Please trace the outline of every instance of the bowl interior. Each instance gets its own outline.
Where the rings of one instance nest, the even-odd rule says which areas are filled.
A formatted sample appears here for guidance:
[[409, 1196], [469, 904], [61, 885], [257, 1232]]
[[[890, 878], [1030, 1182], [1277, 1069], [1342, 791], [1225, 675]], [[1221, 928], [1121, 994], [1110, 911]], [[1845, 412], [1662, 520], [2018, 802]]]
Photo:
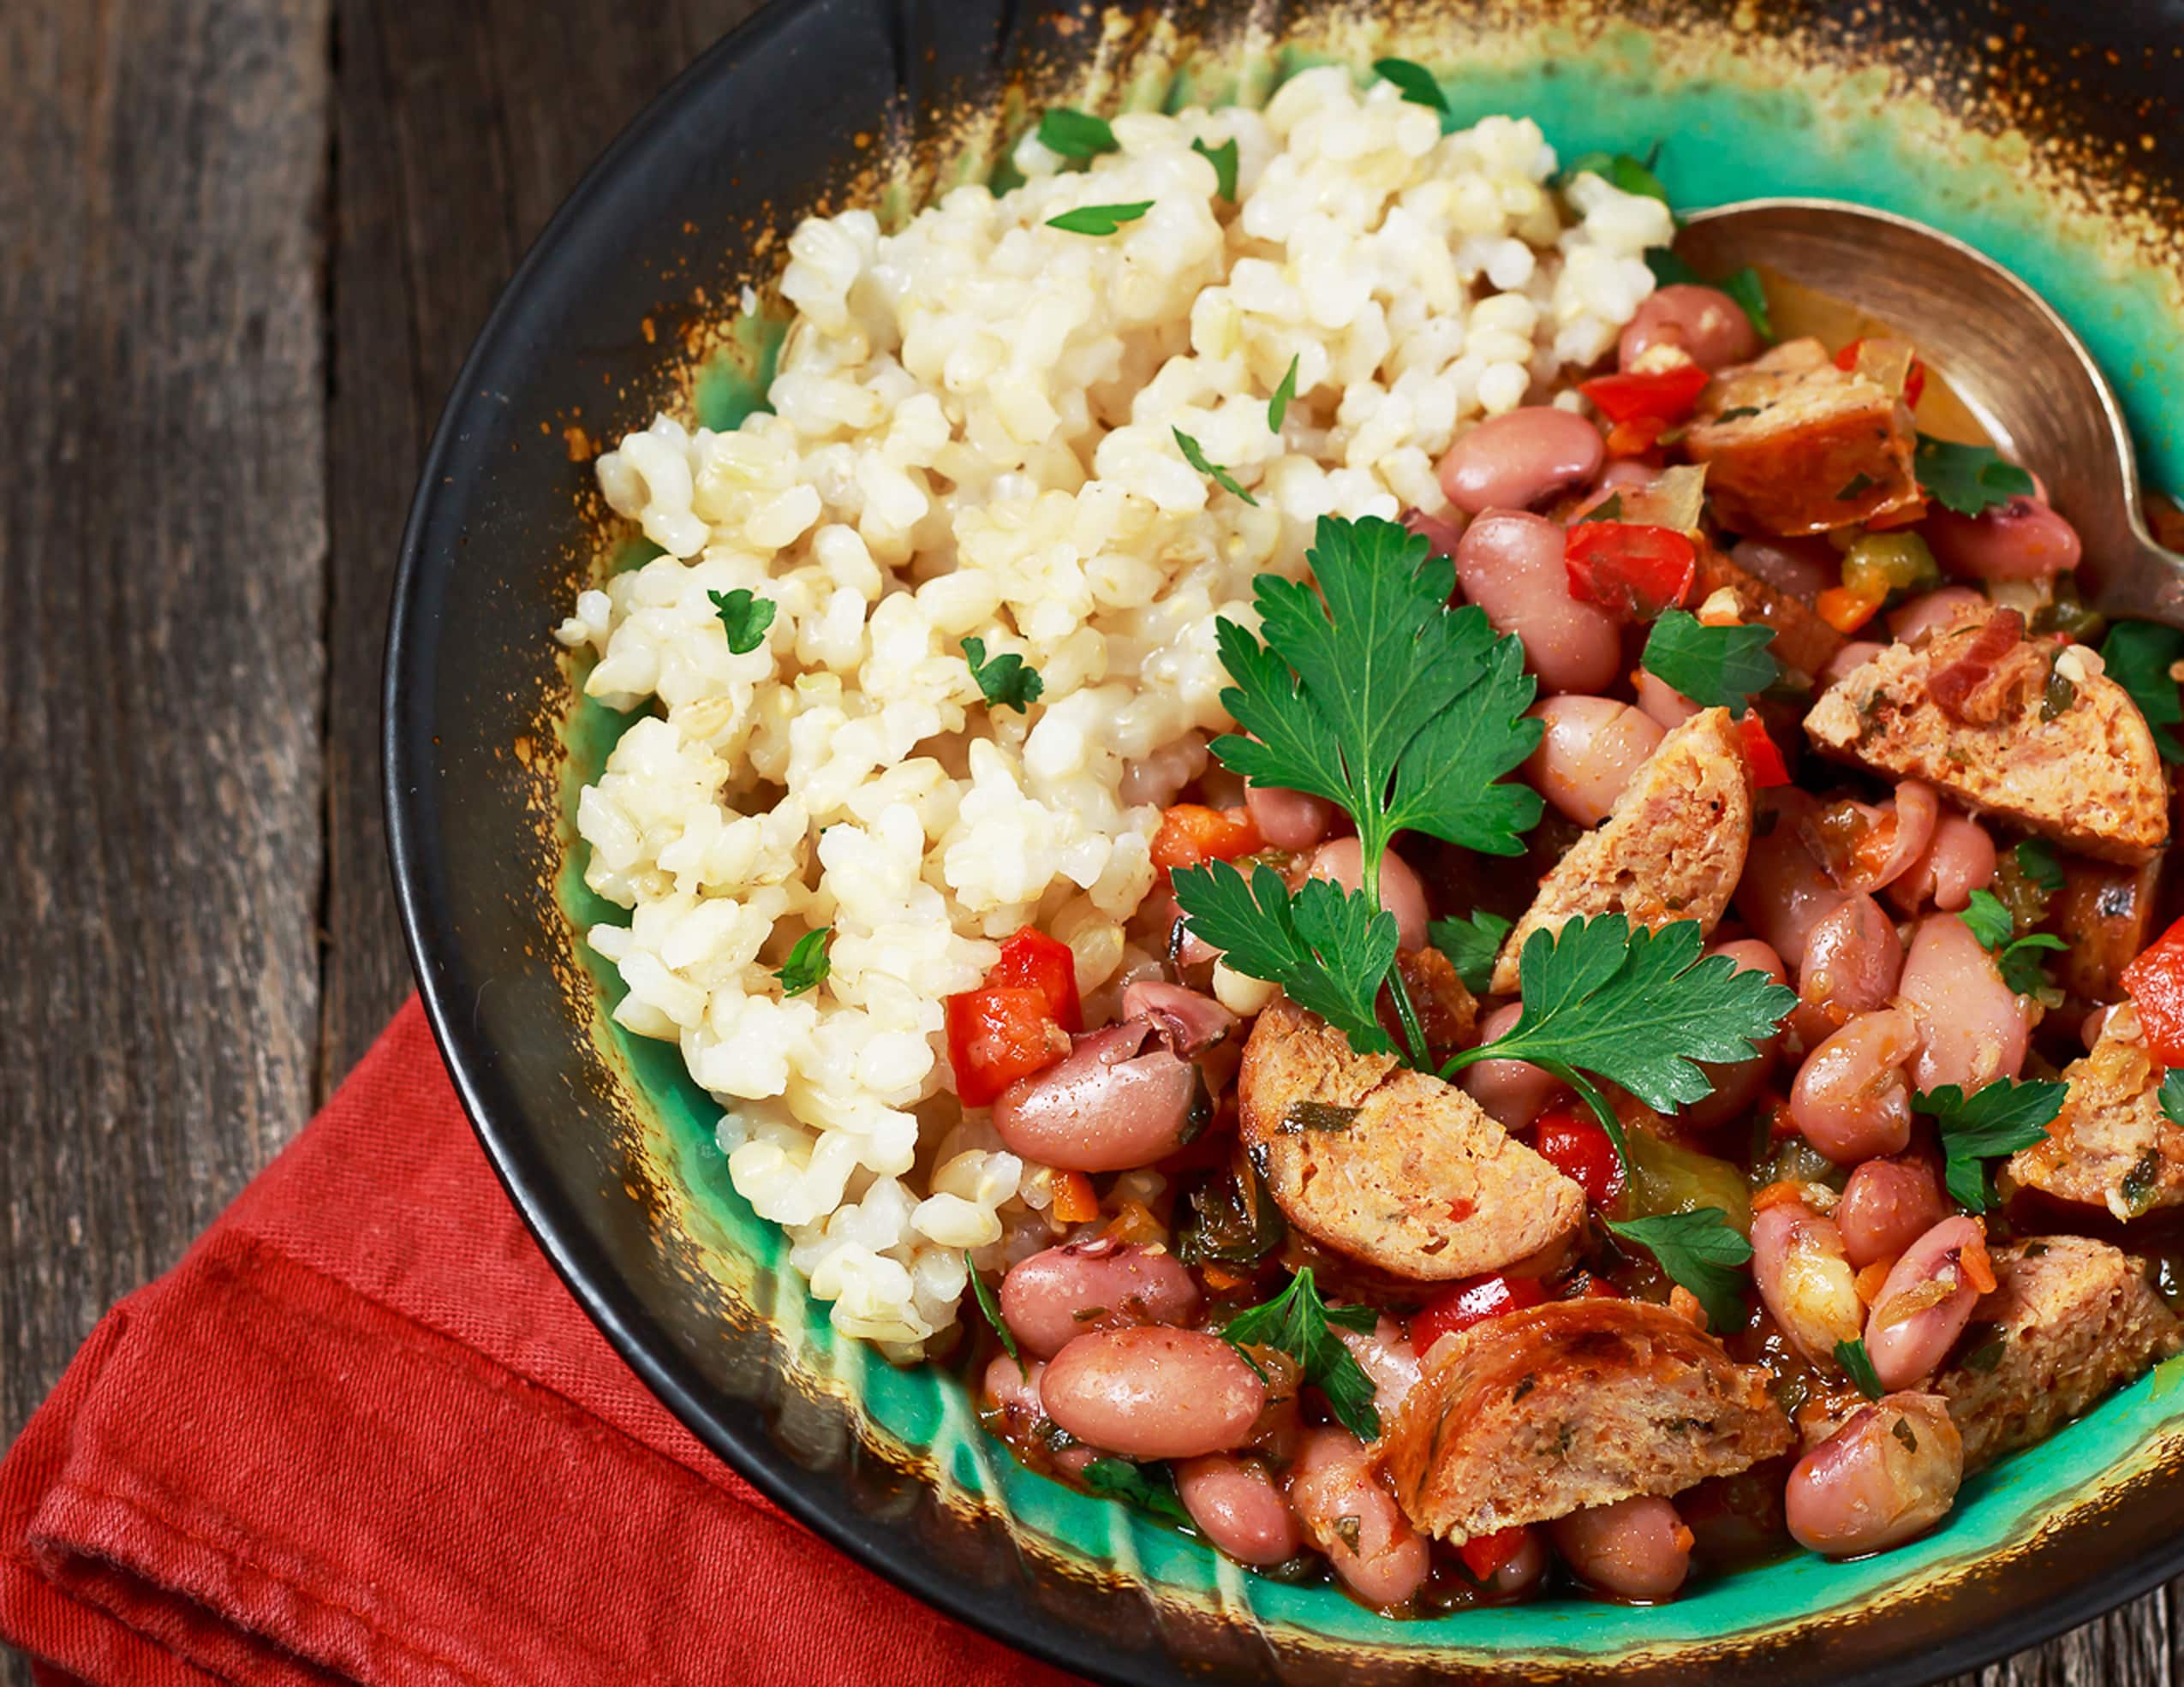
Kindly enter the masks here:
[[[1656, 168], [1680, 206], [1788, 193], [1859, 200], [1925, 219], [1978, 245], [2038, 287], [2091, 343], [2131, 410], [2151, 485], [2184, 487], [2184, 265], [2159, 213], [2176, 180], [2173, 140], [2104, 176], [2081, 157], [2082, 126], [2049, 151], [2036, 128], [1919, 80], [1921, 64], [1970, 65], [1993, 51], [1954, 17], [1927, 40], [1876, 47], [1847, 23], [1776, 32], [1704, 7], [1654, 9], [1651, 29], [1578, 8], [1541, 23], [1442, 4], [1392, 25], [1299, 7], [1274, 33], [1181, 16], [1101, 23], [1008, 7], [898, 8], [867, 2], [779, 10], [699, 65], [601, 163], [525, 265], [457, 387], [412, 519], [390, 658], [390, 784], [405, 913], [442, 1046], [504, 1178], [572, 1286], [650, 1383], [712, 1444], [833, 1538], [952, 1609], [1083, 1671], [1165, 1680], [1190, 1660], [1238, 1678], [1524, 1665], [1551, 1676], [1617, 1656], [1642, 1674], [1743, 1673], [1763, 1651], [1791, 1678], [1922, 1679], [1996, 1654], [2171, 1572], [2184, 1396], [2161, 1374], [1968, 1483], [1947, 1529], [1887, 1556], [1844, 1566], [1802, 1557], [1714, 1582], [1665, 1608], [1554, 1602], [1390, 1624], [1324, 1586], [1292, 1587], [1243, 1573], [1193, 1539], [1027, 1472], [978, 1430], [960, 1382], [944, 1369], [898, 1370], [832, 1329], [788, 1264], [785, 1241], [735, 1195], [713, 1134], [720, 1108], [687, 1078], [677, 1050], [613, 1024], [619, 981], [576, 934], [628, 916], [584, 889], [574, 803], [630, 719], [582, 697], [585, 665], [564, 659], [548, 634], [586, 580], [653, 553], [601, 515], [582, 456], [664, 407], [722, 429], [761, 402], [782, 320], [768, 302], [724, 314], [717, 302], [779, 269], [779, 231], [814, 206], [875, 200], [898, 217], [941, 183], [982, 175], [1050, 95], [1101, 110], [1258, 100], [1299, 64], [1403, 51], [1441, 72], [1457, 123], [1498, 110], [1536, 117], [1562, 154], [1662, 146]], [[2165, 41], [2162, 6], [2130, 27]]]

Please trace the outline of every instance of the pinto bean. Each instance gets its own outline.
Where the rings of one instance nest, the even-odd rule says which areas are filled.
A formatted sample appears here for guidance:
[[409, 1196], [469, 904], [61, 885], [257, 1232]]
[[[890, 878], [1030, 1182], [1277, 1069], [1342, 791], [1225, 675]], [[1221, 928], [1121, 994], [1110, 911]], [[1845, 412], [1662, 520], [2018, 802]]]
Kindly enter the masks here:
[[1173, 1470], [1179, 1494], [1194, 1523], [1218, 1549], [1243, 1564], [1264, 1566], [1279, 1564], [1296, 1556], [1303, 1544], [1302, 1533], [1285, 1495], [1262, 1464], [1218, 1452], [1180, 1462]]
[[1838, 1559], [1886, 1550], [1924, 1533], [1949, 1511], [1962, 1477], [1962, 1440], [1942, 1398], [1928, 1394], [1901, 1392], [1861, 1408], [1829, 1440], [1800, 1459], [1791, 1473], [1785, 1492], [1786, 1519], [1793, 1537], [1809, 1549]]
[[1988, 600], [1984, 593], [1972, 588], [1959, 587], [1943, 587], [1912, 599], [1888, 614], [1887, 624], [1896, 641], [1909, 643], [1926, 634], [1947, 627], [1966, 611], [1985, 609]]
[[1642, 712], [1616, 700], [1572, 694], [1548, 698], [1527, 712], [1545, 726], [1539, 745], [1523, 765], [1524, 776], [1559, 811], [1583, 826], [1595, 826], [1606, 817], [1632, 776], [1666, 736], [1663, 727]]
[[[1041, 1396], [1041, 1386], [1046, 1368], [1044, 1361], [1033, 1360], [1022, 1366], [1005, 1353], [995, 1356], [987, 1367], [983, 1377], [985, 1396], [1003, 1411], [1009, 1434], [1020, 1436], [1029, 1434], [1045, 1415]], [[1080, 1446], [1064, 1448], [1052, 1455], [1056, 1467], [1075, 1476], [1098, 1455], [1094, 1448]]]
[[1859, 1296], [1842, 1237], [1835, 1223], [1800, 1201], [1779, 1201], [1756, 1213], [1751, 1222], [1752, 1272], [1763, 1301], [1789, 1340], [1807, 1357], [1817, 1362], [1829, 1359], [1838, 1342], [1859, 1338], [1865, 1323], [1865, 1307]]
[[1188, 1321], [1201, 1299], [1187, 1269], [1172, 1255], [1103, 1237], [1045, 1249], [1018, 1262], [1004, 1277], [998, 1294], [1004, 1320], [1024, 1351], [1049, 1359], [1075, 1338], [1091, 1330], [1145, 1324], [1176, 1325]]
[[1936, 914], [1921, 920], [1915, 931], [1899, 985], [1901, 1003], [1917, 1016], [1924, 1038], [1911, 1072], [1917, 1088], [1924, 1091], [1954, 1082], [1967, 1094], [1997, 1076], [2016, 1077], [2024, 1062], [2032, 1026], [2029, 1004], [2006, 987], [1993, 958], [1955, 914]]
[[1420, 1361], [1401, 1326], [1383, 1313], [1370, 1333], [1334, 1326], [1334, 1332], [1374, 1384], [1375, 1406], [1384, 1422], [1392, 1419], [1394, 1411], [1420, 1377]]
[[1143, 1021], [1150, 1022], [1166, 1044], [1179, 1054], [1190, 1058], [1221, 1041], [1238, 1028], [1238, 1016], [1214, 998], [1161, 979], [1142, 979], [1125, 987], [1121, 1002], [1124, 1022]]
[[1253, 785], [1247, 790], [1245, 802], [1250, 818], [1267, 843], [1279, 849], [1298, 852], [1312, 847], [1324, 840], [1334, 821], [1335, 808], [1324, 798], [1280, 787]]
[[1914, 914], [1928, 901], [1939, 911], [1957, 912], [1968, 906], [1972, 891], [1990, 884], [1997, 865], [1997, 851], [1990, 836], [1977, 821], [1953, 812], [1940, 815], [1926, 849], [1903, 874], [1886, 888], [1890, 902], [1906, 915]]
[[1616, 678], [1622, 660], [1620, 628], [1607, 611], [1572, 599], [1564, 557], [1565, 531], [1555, 523], [1538, 516], [1498, 510], [1473, 522], [1459, 546], [1454, 562], [1465, 598], [1483, 609], [1497, 631], [1519, 636], [1525, 647], [1529, 665], [1546, 693], [1601, 693]]
[[1528, 1528], [1515, 1552], [1487, 1578], [1486, 1586], [1493, 1594], [1513, 1598], [1531, 1591], [1543, 1582], [1551, 1565], [1551, 1559], [1540, 1530]]
[[1638, 706], [1645, 715], [1665, 730], [1672, 729], [1698, 712], [1697, 704], [1647, 671], [1640, 670], [1636, 677], [1635, 688]]
[[1789, 538], [1754, 539], [1741, 539], [1730, 551], [1730, 560], [1740, 569], [1787, 594], [1810, 601], [1822, 590], [1840, 583], [1840, 557], [1824, 539]]
[[1930, 1168], [1922, 1159], [1868, 1159], [1852, 1171], [1834, 1215], [1851, 1267], [1860, 1270], [1878, 1261], [1900, 1257], [1915, 1240], [1948, 1214]]
[[1400, 517], [1401, 524], [1412, 532], [1427, 539], [1431, 548], [1430, 554], [1453, 557], [1465, 524], [1463, 512], [1451, 510], [1438, 515], [1429, 515], [1414, 507], [1405, 510]]
[[1226, 1451], [1244, 1443], [1266, 1402], [1266, 1386], [1236, 1350], [1214, 1334], [1153, 1326], [1093, 1332], [1076, 1337], [1047, 1364], [1040, 1388], [1046, 1413], [1061, 1428], [1089, 1445], [1133, 1459], [1180, 1459]]
[[1793, 1083], [1789, 1101], [1790, 1118], [1813, 1147], [1832, 1161], [1845, 1163], [1901, 1152], [1908, 1144], [1911, 1124], [1910, 1094], [1904, 1068], [1918, 1046], [1918, 1027], [1912, 1016], [1893, 1008], [1857, 1016], [1808, 1054]]
[[1813, 926], [1840, 903], [1845, 894], [1835, 883], [1805, 838], [1805, 823], [1817, 814], [1817, 804], [1804, 792], [1789, 790], [1779, 793], [1767, 808], [1774, 824], [1756, 833], [1748, 849], [1745, 868], [1733, 894], [1734, 906], [1749, 926], [1789, 967], [1799, 967]]
[[[1562, 1088], [1560, 1081], [1540, 1068], [1521, 1061], [1495, 1058], [1479, 1060], [1461, 1071], [1458, 1086], [1507, 1130], [1526, 1130], [1539, 1117]], [[1511, 1003], [1486, 1016], [1478, 1029], [1481, 1043], [1490, 1043], [1513, 1027], [1521, 1012], [1521, 1004]]]
[[1693, 1536], [1669, 1500], [1657, 1496], [1639, 1495], [1581, 1511], [1550, 1523], [1548, 1529], [1557, 1551], [1578, 1577], [1602, 1590], [1627, 1600], [1648, 1602], [1668, 1599], [1681, 1586], [1688, 1573]]
[[1829, 658], [1818, 677], [1823, 684], [1831, 686], [1883, 653], [1886, 647], [1877, 641], [1854, 640], [1846, 643]]
[[[1705, 1130], [1743, 1115], [1763, 1090], [1779, 1058], [1781, 1036], [1769, 1038], [1752, 1059], [1732, 1064], [1699, 1063], [1713, 1088], [1711, 1094], [1683, 1109], [1678, 1116], [1680, 1124], [1694, 1129]], [[1745, 939], [1711, 945], [1707, 953], [1729, 956], [1739, 970], [1763, 971], [1778, 983], [1787, 983], [1787, 969], [1771, 947], [1757, 939]]]
[[1459, 509], [1475, 516], [1489, 510], [1514, 510], [1532, 508], [1560, 492], [1589, 484], [1600, 471], [1605, 455], [1603, 438], [1592, 422], [1572, 412], [1548, 406], [1526, 406], [1481, 421], [1458, 438], [1440, 462], [1436, 471], [1443, 491]]
[[1345, 1430], [1327, 1426], [1309, 1434], [1290, 1474], [1289, 1498], [1309, 1540], [1328, 1556], [1334, 1573], [1366, 1604], [1384, 1609], [1406, 1603], [1423, 1583], [1430, 1568], [1429, 1546], [1408, 1521], [1373, 1468], [1369, 1449]]
[[1851, 894], [1811, 928], [1799, 969], [1798, 987], [1802, 1004], [1823, 1012], [1819, 1025], [1841, 1025], [1853, 1015], [1873, 1011], [1886, 1004], [1895, 991], [1906, 954], [1894, 924], [1871, 894]]
[[1760, 349], [1757, 331], [1737, 301], [1719, 289], [1690, 283], [1663, 286], [1641, 302], [1619, 338], [1618, 368], [1628, 373], [1648, 349], [1666, 344], [1681, 350], [1710, 372], [1751, 359]]
[[[1379, 874], [1380, 905], [1397, 917], [1400, 948], [1413, 951], [1424, 945], [1428, 920], [1427, 904], [1423, 888], [1414, 871], [1391, 848], [1382, 853]], [[1333, 881], [1352, 891], [1363, 889], [1362, 844], [1354, 835], [1331, 840], [1321, 845], [1313, 855], [1308, 876]]]
[[1953, 575], [1987, 581], [2045, 579], [2077, 566], [2082, 556], [2082, 542], [2074, 526], [2039, 498], [2021, 494], [1970, 518], [1936, 506], [1920, 526], [1942, 567]]
[[1195, 1067], [1163, 1046], [1141, 1053], [1154, 1030], [1149, 1021], [1131, 1021], [1078, 1037], [1071, 1053], [1046, 1070], [1019, 1080], [994, 1100], [991, 1118], [994, 1130], [1011, 1152], [1051, 1167], [1093, 1172], [1135, 1169], [1164, 1158], [1190, 1139], [1200, 1119], [1200, 1083]]
[[1961, 1257], [1967, 1250], [1984, 1249], [1984, 1230], [1975, 1219], [1959, 1214], [1936, 1223], [1907, 1248], [1889, 1273], [1867, 1320], [1865, 1342], [1877, 1376], [1885, 1390], [1909, 1388], [1931, 1374], [1963, 1332], [1981, 1295]]

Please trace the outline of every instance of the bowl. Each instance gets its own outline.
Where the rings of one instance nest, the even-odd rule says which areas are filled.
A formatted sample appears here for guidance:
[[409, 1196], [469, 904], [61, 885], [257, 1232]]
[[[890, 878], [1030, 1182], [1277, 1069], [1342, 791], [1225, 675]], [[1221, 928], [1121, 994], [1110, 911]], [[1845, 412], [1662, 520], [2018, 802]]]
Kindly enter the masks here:
[[1781, 7], [1664, 0], [1639, 4], [1173, 5], [1102, 10], [1019, 0], [782, 0], [705, 55], [651, 105], [588, 174], [521, 266], [478, 340], [439, 426], [405, 534], [386, 662], [386, 793], [401, 912], [433, 1026], [464, 1104], [511, 1195], [574, 1294], [641, 1377], [714, 1451], [833, 1544], [948, 1612], [1061, 1666], [1115, 1683], [1400, 1680], [1509, 1673], [1549, 1682], [1614, 1668], [1625, 1682], [1918, 1683], [1973, 1666], [2089, 1618], [2184, 1569], [2184, 1393], [2149, 1377], [2055, 1437], [1970, 1481], [1948, 1526], [1897, 1553], [1841, 1566], [1801, 1556], [1710, 1583], [1672, 1605], [1647, 1608], [1560, 1601], [1394, 1624], [1322, 1586], [1288, 1586], [1243, 1572], [1194, 1539], [1029, 1473], [979, 1431], [960, 1382], [937, 1368], [901, 1372], [832, 1330], [787, 1265], [784, 1240], [734, 1195], [711, 1130], [719, 1110], [689, 1082], [674, 1047], [626, 1035], [609, 1020], [617, 984], [578, 933], [612, 913], [582, 886], [573, 804], [627, 720], [580, 698], [580, 674], [550, 635], [582, 583], [630, 559], [630, 544], [593, 492], [588, 457], [665, 406], [724, 427], [759, 402], [781, 328], [766, 292], [803, 214], [869, 203], [898, 218], [938, 188], [982, 176], [1047, 103], [1113, 110], [1263, 98], [1298, 65], [1398, 53], [1434, 66], [1463, 118], [1500, 110], [1537, 116], [1563, 154], [1664, 141], [1656, 168], [1682, 206], [1778, 194], [1859, 199], [1933, 222], [2014, 267], [2075, 323], [2126, 397], [2153, 485], [2184, 487], [2184, 3], [2026, 12], [1966, 0], [1906, 11], [1841, 0]]

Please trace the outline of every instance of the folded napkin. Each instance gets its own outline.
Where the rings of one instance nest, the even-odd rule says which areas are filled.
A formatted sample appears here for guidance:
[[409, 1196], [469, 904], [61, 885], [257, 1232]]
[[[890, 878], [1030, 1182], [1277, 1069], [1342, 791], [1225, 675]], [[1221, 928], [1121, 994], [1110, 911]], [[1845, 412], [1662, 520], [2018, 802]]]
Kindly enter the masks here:
[[641, 1386], [568, 1296], [509, 1204], [461, 1112], [415, 1000], [315, 1121], [239, 1198], [171, 1273], [110, 1311], [0, 1466], [0, 1636], [33, 1655], [41, 1684], [441, 1687], [1066, 1687], [1071, 1679], [959, 1626], [832, 1552], [713, 1458]]

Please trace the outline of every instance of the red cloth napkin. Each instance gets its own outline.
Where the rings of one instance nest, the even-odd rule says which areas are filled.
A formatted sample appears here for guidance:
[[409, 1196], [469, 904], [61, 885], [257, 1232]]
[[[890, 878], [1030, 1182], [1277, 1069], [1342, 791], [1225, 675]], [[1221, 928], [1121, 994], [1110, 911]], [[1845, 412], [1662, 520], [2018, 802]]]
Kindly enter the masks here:
[[762, 1687], [867, 1683], [893, 1687], [1068, 1687], [1068, 1678], [958, 1625], [844, 1559], [787, 1518], [709, 1453], [644, 1390], [564, 1290], [507, 1201], [461, 1112], [414, 999], [317, 1119], [243, 1194], [170, 1275], [120, 1303], [99, 1324], [0, 1467], [0, 1635], [33, 1656], [41, 1684], [439, 1687]]

